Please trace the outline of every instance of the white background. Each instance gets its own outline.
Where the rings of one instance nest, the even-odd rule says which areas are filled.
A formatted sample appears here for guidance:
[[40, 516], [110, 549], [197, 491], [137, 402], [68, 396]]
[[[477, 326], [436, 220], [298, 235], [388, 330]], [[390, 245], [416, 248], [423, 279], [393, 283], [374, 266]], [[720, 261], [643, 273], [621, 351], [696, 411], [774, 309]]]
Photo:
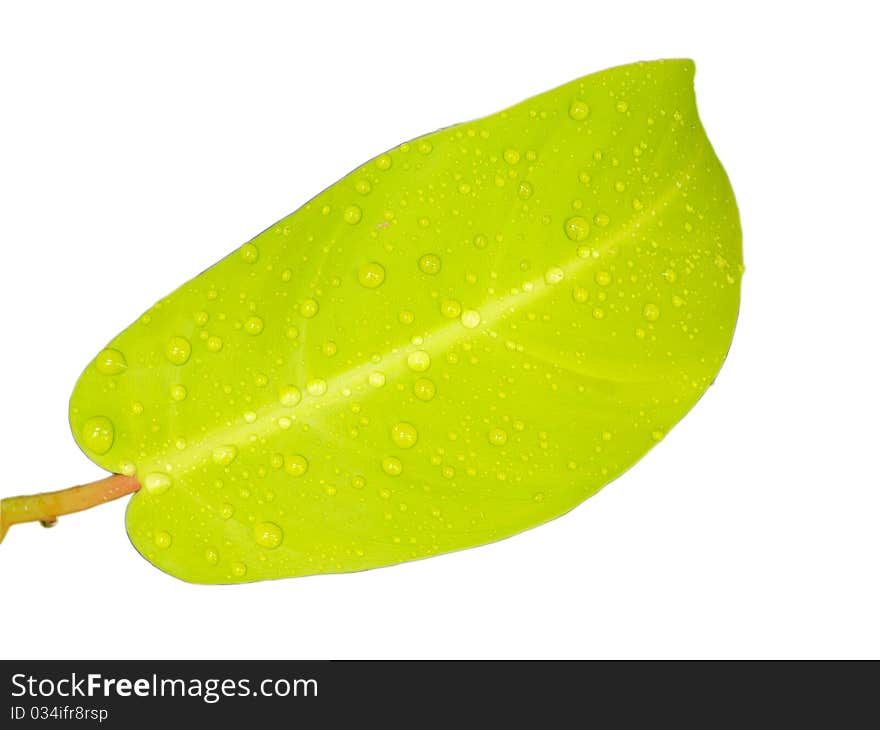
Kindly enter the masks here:
[[876, 40], [859, 3], [781, 4], [646, 2], [430, 3], [162, 3], [4, 2], [0, 10], [0, 380], [1, 496], [60, 488], [101, 476], [77, 448], [67, 429], [67, 400], [77, 375], [100, 346], [152, 303], [373, 155], [418, 134], [490, 113], [587, 73], [635, 60], [687, 56], [697, 60], [697, 97], [704, 125], [732, 181], [741, 208], [746, 266], [741, 314], [731, 354], [714, 387], [658, 448], [601, 494], [549, 525], [493, 545], [388, 569], [233, 587], [192, 586], [168, 577], [139, 557], [126, 540], [121, 502], [63, 519], [54, 531], [31, 525], [14, 528], [0, 549], [0, 654], [3, 658], [800, 657], [880, 657], [878, 410], [878, 113]]

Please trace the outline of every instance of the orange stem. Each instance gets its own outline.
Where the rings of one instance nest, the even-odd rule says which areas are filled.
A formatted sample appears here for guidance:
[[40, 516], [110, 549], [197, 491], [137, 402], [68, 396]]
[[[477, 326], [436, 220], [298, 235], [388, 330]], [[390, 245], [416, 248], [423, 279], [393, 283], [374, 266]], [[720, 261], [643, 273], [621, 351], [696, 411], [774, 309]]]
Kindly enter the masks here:
[[39, 521], [45, 526], [52, 526], [59, 516], [77, 512], [111, 501], [136, 491], [141, 487], [135, 477], [118, 474], [115, 474], [94, 482], [57, 491], [33, 495], [7, 498], [0, 500], [0, 543], [5, 536], [7, 531], [12, 525], [33, 521]]

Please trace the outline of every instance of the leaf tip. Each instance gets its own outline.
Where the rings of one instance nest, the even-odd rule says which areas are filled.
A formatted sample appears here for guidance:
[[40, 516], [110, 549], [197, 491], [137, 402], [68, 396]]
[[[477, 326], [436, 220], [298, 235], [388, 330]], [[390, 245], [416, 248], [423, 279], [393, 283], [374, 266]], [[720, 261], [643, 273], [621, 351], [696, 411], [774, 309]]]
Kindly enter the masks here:
[[671, 67], [686, 81], [692, 84], [696, 71], [696, 64], [694, 60], [688, 57], [682, 57], [667, 60], [663, 62]]

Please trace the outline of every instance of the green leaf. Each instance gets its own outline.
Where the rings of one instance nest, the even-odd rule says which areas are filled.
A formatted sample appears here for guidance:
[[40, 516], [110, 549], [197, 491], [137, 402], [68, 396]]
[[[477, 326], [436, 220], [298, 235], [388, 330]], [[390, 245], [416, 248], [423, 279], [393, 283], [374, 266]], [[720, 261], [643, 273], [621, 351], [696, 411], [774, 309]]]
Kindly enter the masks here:
[[554, 518], [590, 496], [636, 462], [685, 414], [711, 384], [729, 348], [738, 308], [741, 271], [741, 232], [733, 192], [700, 124], [693, 96], [693, 62], [673, 60], [623, 66], [584, 77], [489, 117], [419, 137], [374, 158], [155, 305], [107, 345], [84, 371], [71, 398], [70, 420], [77, 442], [92, 460], [111, 471], [135, 475], [143, 486], [128, 505], [127, 526], [133, 544], [154, 565], [189, 582], [226, 583], [367, 569], [488, 543]]

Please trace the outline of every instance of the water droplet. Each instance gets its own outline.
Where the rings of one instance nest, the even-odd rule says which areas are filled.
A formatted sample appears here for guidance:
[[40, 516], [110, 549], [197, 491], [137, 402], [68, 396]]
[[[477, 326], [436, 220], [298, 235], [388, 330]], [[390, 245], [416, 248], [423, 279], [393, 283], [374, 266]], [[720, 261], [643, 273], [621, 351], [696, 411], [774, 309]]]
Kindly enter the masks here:
[[594, 279], [597, 284], [601, 286], [607, 286], [611, 283], [612, 279], [611, 275], [608, 271], [600, 270], [594, 275]]
[[430, 356], [425, 350], [418, 350], [410, 353], [407, 357], [407, 364], [410, 369], [415, 372], [422, 372], [427, 370], [430, 366], [431, 362]]
[[343, 217], [346, 223], [353, 225], [359, 223], [362, 217], [362, 213], [361, 208], [355, 205], [351, 205], [346, 208], [343, 213]]
[[368, 381], [370, 386], [377, 388], [384, 386], [386, 382], [386, 377], [383, 372], [375, 371], [368, 376]]
[[296, 386], [288, 385], [281, 388], [279, 392], [279, 399], [282, 405], [288, 407], [293, 407], [300, 403], [302, 396], [301, 391]]
[[495, 427], [491, 429], [488, 434], [489, 443], [495, 446], [502, 446], [506, 444], [508, 439], [508, 434], [503, 429]]
[[414, 321], [415, 317], [414, 313], [409, 310], [403, 310], [398, 314], [398, 319], [401, 324], [410, 324]]
[[330, 357], [334, 356], [338, 350], [338, 346], [333, 340], [329, 340], [324, 342], [322, 346], [322, 352], [325, 356]]
[[223, 346], [223, 342], [221, 338], [215, 335], [213, 336], [209, 336], [205, 342], [207, 349], [211, 352], [215, 353], [220, 351]]
[[144, 479], [143, 486], [151, 495], [159, 495], [167, 491], [170, 487], [172, 483], [171, 477], [167, 474], [161, 472], [149, 473]]
[[652, 433], [652, 438], [655, 442], [659, 442], [663, 439], [665, 434], [662, 430], [653, 430]]
[[460, 303], [456, 300], [444, 300], [440, 306], [441, 314], [445, 317], [451, 319], [457, 318], [461, 315], [462, 307]]
[[527, 181], [521, 181], [518, 186], [517, 190], [517, 194], [519, 198], [524, 200], [530, 198], [533, 193], [533, 188], [532, 184]]
[[413, 386], [414, 395], [421, 401], [429, 401], [433, 399], [436, 393], [436, 387], [431, 379], [421, 378], [416, 380]]
[[255, 423], [257, 419], [257, 414], [252, 411], [248, 411], [243, 414], [243, 418], [246, 423], [251, 424]]
[[578, 216], [574, 216], [566, 220], [564, 225], [565, 233], [570, 240], [577, 242], [584, 240], [589, 234], [590, 227], [588, 222], [582, 217]]
[[356, 182], [355, 187], [356, 191], [363, 195], [368, 195], [371, 191], [371, 185], [369, 181], [365, 179], [361, 179]]
[[263, 321], [260, 317], [252, 316], [246, 320], [243, 327], [246, 333], [253, 336], [258, 335], [263, 331], [264, 325]]
[[154, 543], [158, 548], [162, 549], [166, 549], [170, 547], [172, 543], [172, 536], [167, 532], [163, 531], [155, 532], [154, 539]]
[[254, 243], [245, 243], [240, 249], [240, 256], [246, 263], [253, 264], [259, 259], [259, 249]]
[[392, 165], [392, 159], [389, 154], [385, 153], [376, 158], [375, 165], [381, 170], [388, 170]]
[[544, 501], [545, 497], [545, 496], [542, 492], [538, 492], [533, 495], [533, 501], [537, 503], [540, 503]]
[[313, 379], [307, 382], [306, 389], [309, 394], [315, 397], [323, 396], [327, 390], [327, 384], [325, 380], [319, 378]]
[[224, 503], [220, 509], [220, 514], [222, 519], [227, 520], [231, 519], [235, 512], [234, 506], [228, 503]]
[[213, 547], [207, 547], [204, 552], [204, 557], [207, 562], [211, 565], [216, 565], [219, 561], [219, 553], [217, 549]]
[[558, 267], [554, 267], [547, 270], [545, 274], [545, 282], [549, 285], [554, 285], [560, 283], [564, 278], [564, 270]]
[[478, 249], [485, 249], [488, 244], [488, 240], [485, 236], [481, 234], [476, 234], [473, 239], [473, 245]]
[[572, 291], [572, 296], [575, 301], [579, 303], [583, 303], [587, 301], [589, 297], [588, 290], [582, 287], [575, 287]]
[[120, 373], [127, 368], [127, 362], [123, 354], [119, 350], [108, 348], [100, 352], [95, 361], [96, 370], [105, 375], [115, 375]]
[[628, 103], [622, 100], [617, 102], [616, 107], [617, 112], [625, 113], [628, 109]]
[[187, 396], [187, 391], [186, 387], [180, 384], [175, 384], [177, 385], [172, 386], [170, 392], [171, 398], [175, 401], [179, 402], [185, 400]]
[[600, 212], [595, 215], [593, 220], [596, 225], [602, 227], [606, 227], [610, 222], [610, 217], [608, 214]]
[[597, 320], [602, 320], [605, 316], [605, 311], [600, 307], [594, 307], [592, 314], [593, 318]]
[[222, 446], [215, 447], [212, 452], [212, 458], [215, 463], [219, 465], [226, 466], [232, 463], [235, 459], [237, 455], [237, 448], [233, 445], [220, 445]]
[[308, 471], [309, 463], [305, 456], [298, 454], [293, 454], [286, 457], [285, 456], [284, 463], [285, 470], [292, 476], [297, 477], [301, 477]]
[[165, 354], [168, 361], [175, 365], [182, 365], [187, 362], [191, 354], [191, 344], [185, 337], [175, 336], [170, 338], [166, 344], [165, 350]]
[[407, 422], [399, 422], [392, 427], [391, 432], [391, 438], [397, 446], [404, 449], [408, 449], [414, 446], [418, 439], [418, 431], [413, 425]]
[[520, 160], [520, 154], [517, 150], [512, 148], [509, 148], [504, 151], [503, 155], [504, 159], [508, 164], [513, 165], [517, 164]]
[[420, 257], [418, 264], [419, 268], [424, 274], [435, 275], [441, 270], [441, 260], [438, 255], [429, 253]]
[[245, 576], [247, 572], [247, 567], [245, 563], [239, 562], [235, 562], [230, 566], [233, 575], [238, 578], [241, 578]]
[[403, 469], [401, 461], [395, 457], [389, 456], [383, 458], [381, 463], [383, 471], [390, 476], [399, 476], [402, 472]]
[[361, 267], [358, 273], [358, 280], [360, 284], [366, 288], [377, 288], [383, 284], [385, 277], [385, 270], [383, 266], [376, 262], [369, 262]]
[[417, 148], [421, 154], [426, 155], [430, 153], [433, 148], [432, 143], [428, 140], [424, 139], [419, 141]]
[[644, 318], [648, 321], [653, 322], [658, 320], [660, 316], [660, 310], [659, 306], [653, 303], [648, 303], [644, 306], [642, 314]]
[[571, 102], [568, 113], [571, 118], [577, 121], [581, 121], [587, 118], [589, 114], [589, 106], [584, 102], [579, 100], [575, 100]]
[[475, 310], [464, 310], [461, 315], [461, 322], [464, 327], [470, 329], [478, 327], [481, 322], [481, 315]]
[[266, 549], [274, 549], [281, 545], [283, 538], [283, 531], [277, 524], [270, 522], [260, 522], [254, 525], [254, 538], [257, 544]]
[[112, 423], [108, 418], [101, 416], [98, 416], [87, 419], [84, 423], [81, 432], [83, 444], [91, 451], [97, 454], [104, 454], [109, 451], [113, 444], [114, 438], [114, 427]]
[[319, 305], [317, 301], [313, 299], [305, 299], [300, 306], [300, 312], [303, 317], [312, 318], [316, 316], [319, 310]]

